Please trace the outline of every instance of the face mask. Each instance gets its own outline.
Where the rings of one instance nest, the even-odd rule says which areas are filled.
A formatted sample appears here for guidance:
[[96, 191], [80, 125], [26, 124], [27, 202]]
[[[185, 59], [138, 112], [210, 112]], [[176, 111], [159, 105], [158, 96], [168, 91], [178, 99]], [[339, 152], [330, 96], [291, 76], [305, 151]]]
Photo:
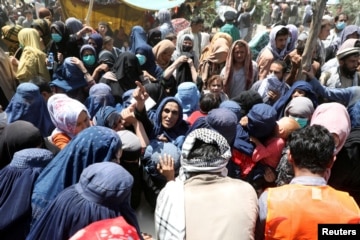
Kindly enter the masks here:
[[287, 40], [287, 44], [290, 44], [291, 42], [291, 37], [288, 37]]
[[308, 122], [308, 119], [306, 118], [294, 118], [294, 119], [300, 126], [300, 128], [305, 128], [303, 127], [307, 126]]
[[51, 36], [52, 40], [57, 43], [61, 41], [62, 40], [62, 36], [61, 35], [56, 33], [52, 33]]
[[184, 45], [182, 45], [182, 48], [183, 52], [190, 52], [192, 50], [192, 46]]
[[137, 60], [138, 58], [139, 63], [141, 66], [144, 65], [146, 61], [146, 57], [145, 56], [140, 54], [136, 54]]
[[91, 66], [95, 63], [95, 56], [93, 55], [86, 55], [88, 56], [84, 56], [82, 59], [82, 61], [86, 64], [84, 65]]
[[346, 24], [345, 22], [339, 22], [336, 24], [336, 28], [339, 30], [343, 30], [345, 28]]

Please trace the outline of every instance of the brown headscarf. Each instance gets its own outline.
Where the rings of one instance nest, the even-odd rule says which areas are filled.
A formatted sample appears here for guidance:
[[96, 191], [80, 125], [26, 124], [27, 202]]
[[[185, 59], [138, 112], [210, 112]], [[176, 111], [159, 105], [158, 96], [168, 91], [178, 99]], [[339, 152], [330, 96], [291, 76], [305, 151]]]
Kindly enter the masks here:
[[[212, 75], [216, 74], [220, 74], [220, 73], [222, 66], [221, 64], [225, 62], [231, 45], [232, 39], [230, 35], [225, 33], [221, 33], [227, 35], [231, 38], [229, 42], [229, 38], [218, 37], [214, 40], [212, 40], [210, 45], [209, 47], [209, 51], [206, 52], [207, 57], [203, 59], [200, 63], [199, 68], [199, 74], [202, 79], [205, 87], [206, 85], [207, 79]], [[202, 58], [204, 55], [203, 53]]]
[[226, 40], [226, 44], [230, 49], [230, 47], [232, 43], [232, 38], [229, 34], [221, 32], [217, 32], [213, 37], [209, 45], [204, 48], [201, 55], [200, 59], [200, 63], [201, 62], [207, 59], [208, 59], [209, 55], [213, 52], [214, 43], [220, 38], [222, 38]]
[[162, 58], [162, 54], [166, 52], [171, 52], [171, 56], [175, 50], [176, 48], [173, 42], [169, 40], [165, 39], [157, 43], [153, 48], [153, 53], [155, 57], [155, 60], [158, 66], [159, 66], [164, 70], [167, 68], [171, 60], [167, 61]]
[[226, 60], [225, 71], [223, 80], [224, 92], [228, 93], [230, 82], [232, 80], [233, 70], [233, 52], [235, 48], [235, 46], [244, 46], [246, 50], [246, 55], [244, 63], [244, 74], [246, 78], [246, 90], [250, 89], [252, 83], [253, 73], [253, 69], [251, 53], [249, 46], [247, 42], [243, 40], [237, 40], [232, 44], [231, 49], [228, 55]]

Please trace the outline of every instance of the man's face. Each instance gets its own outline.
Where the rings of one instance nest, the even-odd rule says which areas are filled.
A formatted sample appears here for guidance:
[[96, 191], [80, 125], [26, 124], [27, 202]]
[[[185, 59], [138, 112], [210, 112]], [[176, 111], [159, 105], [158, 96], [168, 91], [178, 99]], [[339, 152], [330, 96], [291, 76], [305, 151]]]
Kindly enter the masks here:
[[330, 34], [331, 27], [330, 24], [328, 24], [324, 26], [321, 30], [319, 34], [319, 39], [322, 40], [326, 40], [327, 38]]
[[203, 27], [203, 23], [199, 23], [197, 24], [193, 24], [192, 27], [192, 31], [193, 33], [197, 33], [201, 31], [202, 31]]
[[245, 60], [246, 55], [247, 51], [246, 53], [246, 48], [242, 46], [237, 45], [234, 47], [233, 54], [233, 58], [235, 63], [243, 63]]
[[277, 36], [275, 40], [275, 44], [277, 49], [282, 50], [286, 47], [287, 43], [287, 40], [289, 35], [279, 35], [281, 36]]
[[344, 74], [351, 75], [355, 74], [356, 70], [357, 72], [357, 68], [359, 65], [359, 55], [352, 55], [352, 56], [345, 58], [347, 59], [341, 60], [339, 62], [342, 72], [344, 72]]
[[346, 23], [347, 22], [347, 18], [346, 15], [340, 15], [337, 22], [345, 22]]
[[26, 13], [25, 17], [28, 19], [32, 19], [33, 17], [32, 13]]
[[272, 74], [273, 74], [281, 81], [283, 77], [283, 68], [280, 64], [274, 63], [272, 63], [270, 67], [269, 73]]

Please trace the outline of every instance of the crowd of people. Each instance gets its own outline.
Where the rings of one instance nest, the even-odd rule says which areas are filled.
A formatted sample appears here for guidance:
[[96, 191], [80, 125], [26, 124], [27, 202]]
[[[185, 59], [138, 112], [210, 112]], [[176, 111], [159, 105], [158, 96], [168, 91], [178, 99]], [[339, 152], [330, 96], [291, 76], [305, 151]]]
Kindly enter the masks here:
[[[134, 26], [128, 34], [121, 26], [113, 32], [109, 23], [101, 22], [96, 26], [87, 26], [74, 16], [60, 21], [49, 8], [40, 9], [35, 15], [32, 6], [24, 7], [24, 19], [3, 26], [0, 53], [0, 233], [1, 239], [101, 239], [159, 239], [317, 239], [318, 223], [360, 223], [360, 183], [359, 173], [360, 139], [360, 27], [348, 24], [348, 15], [342, 12], [332, 18], [325, 14], [320, 23], [309, 23], [278, 13], [269, 28], [259, 34], [249, 34], [248, 19], [256, 9], [245, 2], [238, 5], [240, 12], [225, 11], [223, 25], [209, 33], [204, 31], [204, 19], [197, 14], [191, 17], [189, 26], [179, 31], [172, 23], [172, 12], [167, 9], [159, 10], [153, 27]], [[143, 233], [135, 211], [139, 206], [143, 195], [154, 212], [156, 237]], [[311, 67], [303, 70], [301, 62], [309, 31], [314, 24], [322, 25], [316, 44], [312, 48]], [[276, 2], [271, 6], [276, 10], [280, 3]], [[290, 6], [293, 1], [280, 1]]]

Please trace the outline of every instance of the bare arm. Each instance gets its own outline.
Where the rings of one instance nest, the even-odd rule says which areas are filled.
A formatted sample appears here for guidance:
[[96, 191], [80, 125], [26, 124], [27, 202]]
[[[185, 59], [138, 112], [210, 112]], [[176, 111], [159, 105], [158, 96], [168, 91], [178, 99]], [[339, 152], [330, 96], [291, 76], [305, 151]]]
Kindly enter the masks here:
[[185, 56], [181, 56], [175, 60], [171, 65], [164, 70], [163, 77], [164, 79], [168, 80], [176, 69], [183, 63], [188, 61], [188, 58]]
[[191, 72], [193, 82], [196, 83], [197, 81], [198, 74], [193, 62], [191, 58], [190, 59], [189, 57], [188, 62]]
[[84, 65], [82, 61], [79, 59], [75, 57], [72, 57], [71, 60], [72, 63], [74, 64], [83, 72], [85, 80], [86, 80], [89, 86], [91, 86], [95, 84], [94, 78], [92, 76], [87, 70]]

